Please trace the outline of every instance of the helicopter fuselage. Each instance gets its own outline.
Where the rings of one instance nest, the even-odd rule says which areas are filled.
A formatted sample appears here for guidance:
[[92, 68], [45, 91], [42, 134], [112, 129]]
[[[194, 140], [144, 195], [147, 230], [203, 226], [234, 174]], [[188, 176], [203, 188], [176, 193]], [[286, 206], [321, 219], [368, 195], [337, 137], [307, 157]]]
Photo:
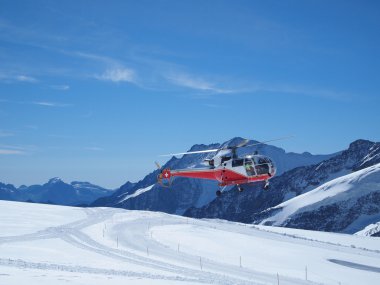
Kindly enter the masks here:
[[216, 167], [211, 164], [209, 168], [202, 168], [174, 170], [166, 169], [162, 172], [162, 179], [169, 179], [173, 176], [177, 176], [195, 178], [215, 180], [219, 181], [219, 186], [236, 185], [260, 181], [267, 181], [275, 175], [276, 171], [276, 167], [270, 158], [262, 155], [248, 155], [242, 158], [237, 157], [235, 158], [228, 157], [227, 161], [225, 157], [221, 157], [221, 163]]

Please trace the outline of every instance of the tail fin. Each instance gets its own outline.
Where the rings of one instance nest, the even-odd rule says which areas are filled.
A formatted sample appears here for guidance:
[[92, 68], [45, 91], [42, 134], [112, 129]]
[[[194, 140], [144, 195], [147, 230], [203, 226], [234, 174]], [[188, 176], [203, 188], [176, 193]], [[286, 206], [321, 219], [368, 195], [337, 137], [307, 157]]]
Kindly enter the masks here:
[[[157, 180], [160, 185], [167, 188], [171, 186], [171, 173], [169, 168], [165, 168], [167, 169], [163, 169], [157, 177]], [[160, 170], [161, 168], [160, 164], [157, 162], [155, 162], [158, 169]]]

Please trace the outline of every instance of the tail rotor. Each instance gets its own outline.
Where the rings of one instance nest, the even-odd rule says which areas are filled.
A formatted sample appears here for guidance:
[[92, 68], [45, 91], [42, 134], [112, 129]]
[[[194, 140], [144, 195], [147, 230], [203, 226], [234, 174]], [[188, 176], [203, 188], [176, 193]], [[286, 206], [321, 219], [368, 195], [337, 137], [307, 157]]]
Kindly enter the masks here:
[[171, 185], [171, 173], [169, 168], [166, 168], [162, 170], [160, 169], [162, 169], [161, 165], [157, 162], [155, 162], [156, 165], [159, 171], [160, 170], [161, 170], [160, 172], [157, 177], [157, 181], [162, 187], [169, 188]]

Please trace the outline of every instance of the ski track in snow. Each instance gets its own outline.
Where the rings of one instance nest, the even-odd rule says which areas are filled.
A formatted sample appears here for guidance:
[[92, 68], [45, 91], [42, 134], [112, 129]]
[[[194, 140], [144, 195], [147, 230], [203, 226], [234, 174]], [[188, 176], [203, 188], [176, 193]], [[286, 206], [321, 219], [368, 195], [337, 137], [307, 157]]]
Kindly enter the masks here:
[[[5, 258], [0, 252], [0, 266], [22, 269], [57, 271], [138, 278], [146, 279], [149, 285], [150, 281], [158, 280], [179, 283], [196, 284], [277, 284], [277, 273], [270, 274], [244, 267], [234, 266], [225, 263], [221, 260], [203, 258], [203, 268], [199, 268], [200, 257], [195, 254], [179, 252], [168, 247], [154, 237], [154, 229], [164, 226], [181, 226], [187, 224], [189, 219], [183, 217], [167, 215], [162, 213], [129, 211], [110, 208], [84, 208], [87, 217], [83, 219], [63, 225], [45, 228], [34, 233], [0, 237], [0, 248], [7, 244], [49, 239], [59, 239], [76, 248], [99, 255], [99, 260], [103, 257], [112, 259], [121, 264], [125, 264], [125, 268], [132, 264], [145, 268], [145, 272], [129, 270], [102, 268], [85, 265], [70, 265], [53, 262], [38, 262], [16, 258]], [[294, 243], [304, 244], [311, 241], [293, 236], [282, 236], [278, 233], [258, 229], [249, 225], [228, 223], [223, 221], [195, 220], [190, 219], [198, 227], [208, 229], [220, 226], [223, 230], [245, 234], [257, 233], [269, 239], [287, 239]], [[118, 248], [102, 241], [101, 236], [93, 237], [85, 232], [97, 230], [97, 226], [107, 225], [107, 238], [118, 239]], [[347, 247], [321, 241], [317, 242], [325, 247], [340, 247], [341, 251], [351, 252], [379, 257], [378, 252], [365, 249]], [[366, 268], [371, 271], [371, 266], [331, 258], [330, 262], [358, 269]], [[290, 277], [281, 276], [281, 284], [321, 284]], [[132, 219], [127, 217], [131, 215]]]
[[[42, 239], [48, 239], [59, 238], [76, 247], [86, 250], [121, 261], [141, 265], [145, 267], [157, 269], [180, 275], [174, 277], [168, 276], [134, 272], [129, 271], [111, 270], [81, 266], [71, 266], [56, 264], [29, 262], [24, 260], [18, 259], [17, 260], [0, 258], [0, 265], [23, 268], [30, 268], [46, 270], [53, 270], [84, 273], [113, 275], [167, 280], [186, 281], [198, 283], [235, 284], [266, 284], [260, 282], [245, 280], [215, 273], [191, 269], [171, 264], [140, 256], [125, 250], [111, 248], [101, 244], [92, 239], [87, 235], [81, 232], [82, 229], [95, 224], [101, 223], [110, 218], [119, 211], [111, 209], [84, 209], [88, 215], [87, 219], [56, 227], [50, 227], [32, 234], [16, 236], [0, 237], [0, 244], [7, 243], [28, 241]], [[273, 280], [273, 276], [267, 276], [268, 281]], [[146, 237], [145, 230], [140, 237]], [[137, 242], [142, 243], [141, 238]], [[145, 228], [144, 224], [141, 228]], [[152, 227], [154, 225], [152, 220]]]
[[329, 261], [334, 263], [349, 267], [361, 270], [363, 270], [378, 273], [380, 273], [380, 268], [378, 267], [370, 266], [356, 263], [340, 260], [333, 259], [329, 259]]

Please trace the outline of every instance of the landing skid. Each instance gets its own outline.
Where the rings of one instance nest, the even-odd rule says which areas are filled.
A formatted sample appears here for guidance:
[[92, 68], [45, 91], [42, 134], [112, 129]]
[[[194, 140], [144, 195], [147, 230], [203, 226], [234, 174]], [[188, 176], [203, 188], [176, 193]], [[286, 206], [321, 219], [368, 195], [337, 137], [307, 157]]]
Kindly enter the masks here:
[[221, 190], [216, 191], [216, 196], [219, 197], [223, 194], [224, 191], [227, 186], [223, 186], [225, 187], [221, 188]]
[[[223, 194], [224, 191], [227, 186], [225, 186], [219, 190], [216, 191], [216, 196], [219, 197]], [[269, 182], [270, 181], [266, 180], [263, 188], [265, 190], [269, 190], [270, 186]], [[244, 190], [244, 188], [240, 185], [238, 184], [236, 185], [239, 193], [243, 192]]]

